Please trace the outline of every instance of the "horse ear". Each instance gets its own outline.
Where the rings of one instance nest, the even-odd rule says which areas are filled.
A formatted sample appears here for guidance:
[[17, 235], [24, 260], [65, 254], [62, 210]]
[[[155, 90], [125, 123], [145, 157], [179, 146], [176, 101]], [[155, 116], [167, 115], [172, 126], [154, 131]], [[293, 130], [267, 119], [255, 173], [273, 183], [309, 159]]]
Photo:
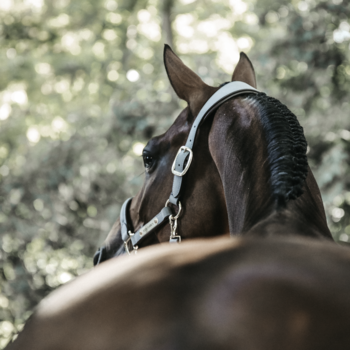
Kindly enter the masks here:
[[204, 104], [208, 99], [217, 89], [204, 83], [199, 76], [186, 66], [167, 44], [165, 44], [164, 51], [164, 64], [169, 80], [178, 97], [186, 101], [190, 108], [193, 115], [196, 116]]
[[240, 55], [240, 59], [233, 73], [232, 77], [232, 81], [241, 81], [246, 83], [252, 86], [252, 87], [257, 88], [256, 78], [254, 68], [251, 62], [245, 53], [241, 52]]

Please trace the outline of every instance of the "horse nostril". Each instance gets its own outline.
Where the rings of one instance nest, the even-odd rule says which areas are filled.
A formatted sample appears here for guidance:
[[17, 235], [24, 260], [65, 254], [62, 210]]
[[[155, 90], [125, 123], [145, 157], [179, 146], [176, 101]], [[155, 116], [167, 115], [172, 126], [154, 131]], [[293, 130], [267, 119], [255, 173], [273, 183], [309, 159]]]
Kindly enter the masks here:
[[106, 260], [107, 260], [107, 252], [105, 247], [102, 247], [98, 249], [94, 256], [93, 260], [94, 266], [96, 266], [102, 262]]

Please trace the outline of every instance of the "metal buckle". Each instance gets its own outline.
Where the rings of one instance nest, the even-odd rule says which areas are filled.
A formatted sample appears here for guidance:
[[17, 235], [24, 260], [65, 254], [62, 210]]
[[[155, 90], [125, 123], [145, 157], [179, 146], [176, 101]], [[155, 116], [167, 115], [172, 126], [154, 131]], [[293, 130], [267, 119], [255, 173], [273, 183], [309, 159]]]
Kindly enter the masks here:
[[131, 237], [130, 237], [125, 241], [124, 242], [124, 246], [125, 250], [128, 254], [129, 256], [130, 254], [129, 244], [131, 241]]
[[[191, 149], [185, 146], [181, 146], [176, 156], [172, 166], [171, 170], [174, 175], [182, 177], [184, 175], [185, 175], [189, 168], [191, 164], [193, 157], [193, 153]], [[181, 151], [185, 151], [189, 152], [189, 157], [186, 165], [184, 170], [181, 172], [179, 172], [175, 170], [176, 166], [176, 161], [178, 156]]]
[[128, 240], [124, 241], [124, 245], [125, 249], [129, 256], [130, 255], [133, 250], [136, 255], [137, 253], [138, 246], [133, 246], [132, 242], [131, 241], [131, 237], [135, 234], [130, 231], [129, 232], [128, 231], [129, 235]]

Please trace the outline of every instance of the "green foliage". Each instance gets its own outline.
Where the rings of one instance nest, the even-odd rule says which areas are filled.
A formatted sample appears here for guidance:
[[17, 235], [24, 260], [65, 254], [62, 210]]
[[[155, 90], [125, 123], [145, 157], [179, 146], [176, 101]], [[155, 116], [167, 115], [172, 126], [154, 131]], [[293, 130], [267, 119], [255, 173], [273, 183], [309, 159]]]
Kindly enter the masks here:
[[[271, 74], [262, 78], [266, 88], [271, 94], [285, 102], [298, 116], [303, 126], [309, 145], [309, 162], [321, 189], [330, 228], [335, 239], [344, 242], [349, 242], [350, 226], [349, 198], [350, 192], [349, 164], [350, 158], [350, 123], [348, 98], [350, 91], [350, 76], [349, 53], [350, 25], [348, 21], [350, 10], [350, 4], [339, 0], [332, 1], [304, 1], [281, 4], [267, 12], [262, 2], [256, 3], [255, 10], [262, 24], [265, 20], [264, 30], [260, 32], [258, 42], [253, 51], [256, 55], [251, 57], [254, 62], [261, 61], [261, 69], [256, 67], [257, 72], [268, 69]], [[283, 33], [267, 43], [263, 39], [268, 32]]]
[[348, 47], [350, 36], [350, 5], [344, 1], [284, 1], [181, 0], [110, 0], [99, 2], [88, 0], [0, 0], [0, 7], [0, 304], [0, 349], [20, 329], [35, 305], [50, 291], [92, 267], [92, 254], [105, 238], [118, 213], [123, 199], [136, 193], [143, 180], [140, 152], [142, 146], [152, 135], [164, 132], [183, 106], [171, 90], [163, 68], [162, 57], [163, 43], [168, 42], [187, 64], [195, 70], [209, 84], [217, 85], [229, 80], [240, 50], [248, 52], [257, 73], [259, 88], [287, 104], [300, 119], [309, 142], [309, 160], [321, 189], [331, 229], [336, 239], [346, 242], [350, 239], [350, 193], [349, 172], [350, 138], [349, 97], [350, 64]]

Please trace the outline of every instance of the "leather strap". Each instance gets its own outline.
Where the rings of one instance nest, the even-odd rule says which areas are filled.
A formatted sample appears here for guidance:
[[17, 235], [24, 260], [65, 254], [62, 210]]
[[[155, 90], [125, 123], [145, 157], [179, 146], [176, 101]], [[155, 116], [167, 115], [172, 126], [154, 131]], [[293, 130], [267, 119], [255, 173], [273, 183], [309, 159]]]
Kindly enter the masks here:
[[136, 232], [131, 236], [131, 241], [134, 247], [136, 246], [143, 240], [160, 225], [169, 218], [170, 215], [172, 215], [172, 212], [170, 208], [166, 206], [153, 218], [145, 225], [143, 226]]
[[[200, 125], [205, 118], [225, 102], [230, 99], [239, 95], [250, 93], [258, 93], [259, 91], [244, 82], [236, 81], [227, 84], [223, 86], [211, 96], [201, 109], [193, 124], [185, 145], [187, 148], [192, 149], [194, 144], [197, 131]], [[169, 198], [169, 202], [177, 206], [180, 198], [183, 176], [174, 175], [173, 185], [171, 194]], [[189, 153], [185, 151], [181, 151], [177, 156], [175, 160], [175, 169], [178, 173], [184, 170]]]
[[172, 213], [171, 209], [167, 206], [163, 208], [156, 216], [145, 225], [140, 228], [136, 233], [132, 233], [132, 228], [129, 222], [128, 215], [132, 198], [132, 197], [126, 200], [123, 204], [120, 213], [121, 235], [124, 242], [131, 240], [133, 247], [137, 246], [140, 242], [158, 227], [166, 221]]

